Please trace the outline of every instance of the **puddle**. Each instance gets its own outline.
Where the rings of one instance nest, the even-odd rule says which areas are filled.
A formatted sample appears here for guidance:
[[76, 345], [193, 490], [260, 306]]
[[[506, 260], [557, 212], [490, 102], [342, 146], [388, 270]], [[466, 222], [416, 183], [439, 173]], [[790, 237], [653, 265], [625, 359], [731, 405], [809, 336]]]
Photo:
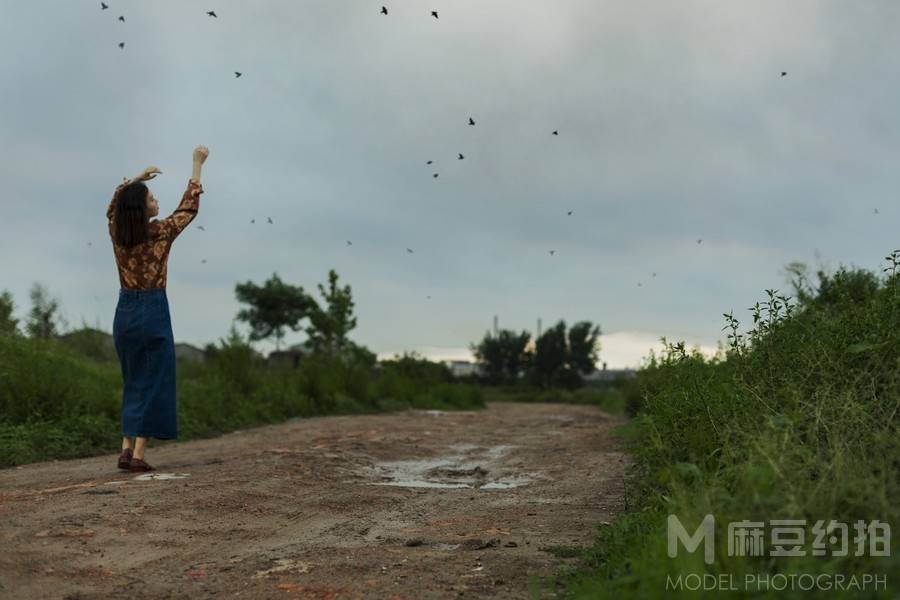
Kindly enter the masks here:
[[365, 473], [370, 476], [374, 475], [386, 481], [374, 482], [368, 484], [419, 488], [446, 489], [508, 489], [529, 483], [533, 478], [523, 475], [501, 477], [500, 468], [493, 466], [501, 456], [509, 452], [515, 445], [499, 445], [487, 448], [466, 444], [459, 444], [450, 447], [458, 451], [452, 455], [415, 460], [388, 461], [377, 463], [373, 466], [365, 468]]
[[133, 478], [133, 480], [138, 481], [161, 480], [165, 480], [185, 478], [191, 475], [188, 473], [144, 473]]

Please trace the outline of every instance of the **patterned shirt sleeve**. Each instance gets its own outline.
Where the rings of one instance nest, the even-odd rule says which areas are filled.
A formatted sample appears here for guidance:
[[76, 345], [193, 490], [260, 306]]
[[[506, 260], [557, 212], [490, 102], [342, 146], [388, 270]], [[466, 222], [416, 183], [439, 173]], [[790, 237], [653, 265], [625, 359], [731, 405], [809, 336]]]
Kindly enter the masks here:
[[179, 205], [172, 214], [159, 222], [164, 237], [171, 239], [176, 238], [196, 216], [199, 209], [199, 197], [203, 192], [202, 185], [194, 180], [190, 179], [186, 190]]

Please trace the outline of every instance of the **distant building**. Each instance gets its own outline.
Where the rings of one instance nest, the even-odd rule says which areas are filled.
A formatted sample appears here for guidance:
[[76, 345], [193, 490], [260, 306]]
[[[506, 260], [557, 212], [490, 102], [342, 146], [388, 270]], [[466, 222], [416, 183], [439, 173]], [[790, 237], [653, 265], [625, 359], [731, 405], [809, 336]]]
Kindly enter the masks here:
[[291, 366], [293, 368], [297, 368], [302, 359], [310, 354], [312, 350], [311, 346], [307, 340], [303, 342], [293, 345], [282, 351], [274, 351], [270, 352], [267, 358], [268, 364], [273, 365]]
[[480, 364], [469, 361], [461, 360], [448, 360], [443, 361], [448, 367], [454, 377], [461, 377], [482, 374], [482, 369]]

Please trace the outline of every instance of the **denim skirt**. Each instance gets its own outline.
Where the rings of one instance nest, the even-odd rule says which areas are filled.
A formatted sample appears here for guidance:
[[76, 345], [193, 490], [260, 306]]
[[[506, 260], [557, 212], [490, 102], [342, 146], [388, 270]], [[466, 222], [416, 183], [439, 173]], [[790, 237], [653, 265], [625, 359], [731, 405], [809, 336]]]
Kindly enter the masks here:
[[177, 439], [176, 382], [176, 356], [168, 302], [165, 287], [143, 290], [120, 289], [113, 325], [114, 345], [119, 358], [123, 382], [123, 393], [121, 415], [123, 437], [151, 437], [161, 439]]

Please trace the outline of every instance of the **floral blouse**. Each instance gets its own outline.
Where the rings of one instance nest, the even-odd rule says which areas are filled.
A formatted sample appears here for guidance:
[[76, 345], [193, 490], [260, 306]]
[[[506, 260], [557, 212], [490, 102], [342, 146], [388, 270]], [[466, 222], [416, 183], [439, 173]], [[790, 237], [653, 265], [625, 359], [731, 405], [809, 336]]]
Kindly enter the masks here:
[[115, 214], [116, 204], [119, 194], [128, 183], [124, 182], [117, 187], [107, 210], [109, 232], [113, 246], [121, 288], [126, 289], [140, 289], [165, 288], [167, 281], [167, 263], [171, 246], [175, 239], [197, 215], [199, 208], [199, 197], [203, 192], [202, 185], [191, 178], [179, 205], [171, 215], [161, 220], [151, 220], [148, 225], [148, 240], [130, 248], [120, 247], [115, 240]]

